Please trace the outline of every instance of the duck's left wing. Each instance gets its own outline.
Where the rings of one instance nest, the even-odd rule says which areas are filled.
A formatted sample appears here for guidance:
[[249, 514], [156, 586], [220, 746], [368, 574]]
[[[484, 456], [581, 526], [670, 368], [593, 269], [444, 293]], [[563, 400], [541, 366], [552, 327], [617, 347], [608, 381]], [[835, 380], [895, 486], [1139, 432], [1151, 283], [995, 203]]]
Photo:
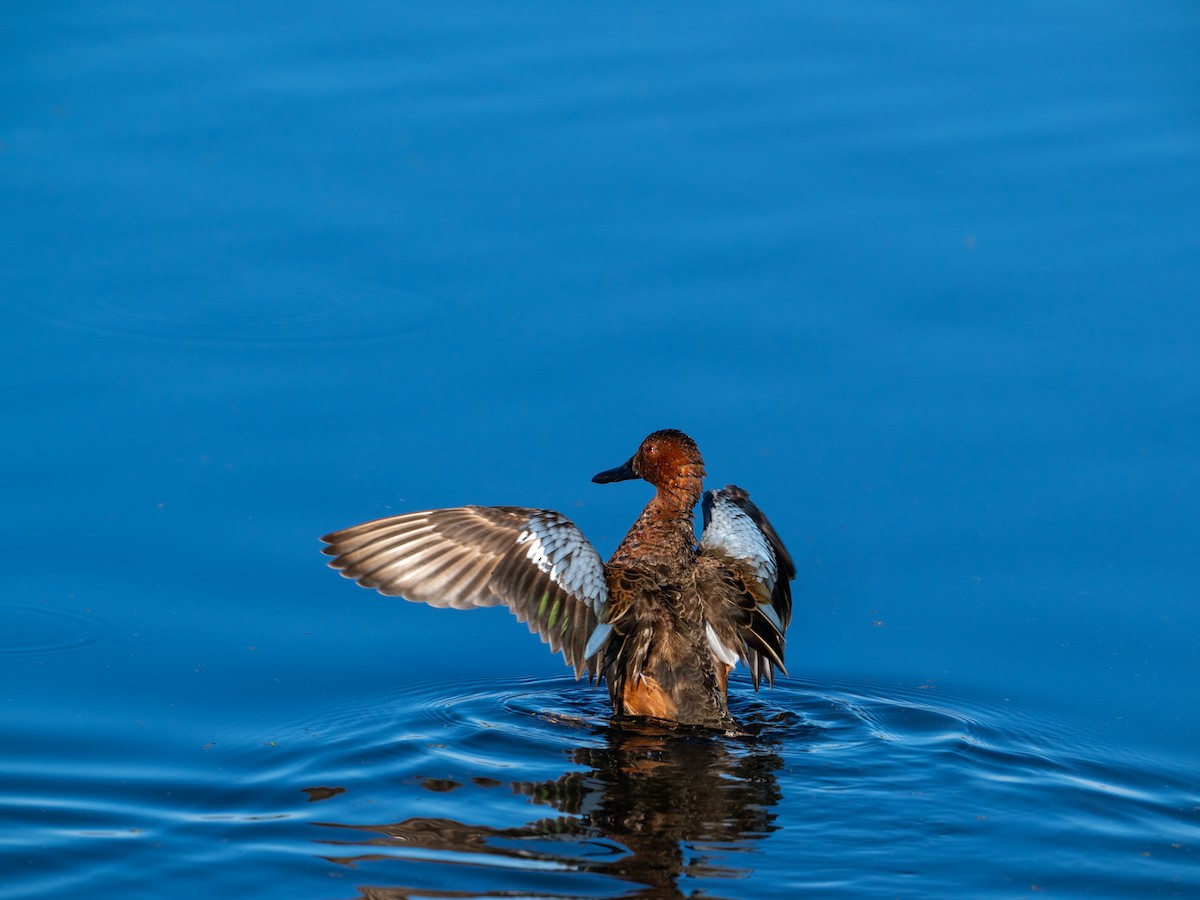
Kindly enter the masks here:
[[701, 593], [707, 598], [708, 637], [715, 655], [731, 667], [738, 657], [746, 661], [756, 690], [764, 674], [772, 685], [775, 669], [784, 672], [784, 635], [792, 614], [791, 580], [795, 577], [795, 565], [773, 526], [743, 489], [730, 484], [721, 490], [707, 492], [702, 503], [704, 526], [700, 542], [701, 570], [709, 580], [708, 590]]
[[333, 558], [329, 565], [366, 588], [440, 607], [466, 608], [504, 604], [574, 669], [577, 677], [585, 670], [594, 675], [595, 661], [584, 652], [609, 596], [601, 557], [574, 523], [555, 511], [522, 508], [470, 506], [408, 513], [370, 522], [325, 535], [323, 552]]

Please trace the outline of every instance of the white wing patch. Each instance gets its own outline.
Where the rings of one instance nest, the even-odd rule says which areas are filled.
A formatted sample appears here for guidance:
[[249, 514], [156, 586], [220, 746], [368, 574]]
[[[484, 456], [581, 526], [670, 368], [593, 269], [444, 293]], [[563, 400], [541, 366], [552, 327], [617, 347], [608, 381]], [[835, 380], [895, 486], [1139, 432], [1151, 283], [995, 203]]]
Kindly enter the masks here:
[[[718, 491], [709, 491], [706, 511], [709, 516], [700, 543], [701, 549], [709, 549], [750, 564], [759, 580], [764, 584], [769, 592], [773, 590], [777, 577], [777, 563], [766, 537], [751, 517], [735, 503], [722, 497]], [[773, 623], [782, 631], [777, 614]]]
[[574, 596], [587, 603], [599, 614], [607, 599], [607, 590], [602, 561], [592, 546], [573, 523], [551, 511], [539, 511], [530, 517], [526, 527], [517, 538], [517, 544], [529, 544], [526, 557], [553, 581]]
[[738, 655], [721, 641], [716, 634], [711, 624], [706, 622], [706, 634], [708, 643], [717, 659], [724, 663], [732, 668], [736, 666], [739, 658]]

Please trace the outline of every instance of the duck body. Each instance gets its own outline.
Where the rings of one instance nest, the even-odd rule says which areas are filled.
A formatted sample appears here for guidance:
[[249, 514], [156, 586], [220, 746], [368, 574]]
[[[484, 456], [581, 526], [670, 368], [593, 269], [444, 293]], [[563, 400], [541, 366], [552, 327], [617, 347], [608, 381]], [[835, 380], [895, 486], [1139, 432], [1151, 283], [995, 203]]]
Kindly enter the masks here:
[[557, 512], [516, 507], [467, 507], [411, 513], [370, 522], [324, 536], [331, 565], [364, 586], [434, 605], [460, 608], [504, 604], [576, 671], [605, 679], [615, 714], [725, 729], [737, 727], [727, 704], [728, 676], [739, 660], [748, 666], [755, 689], [783, 669], [784, 633], [791, 615], [790, 583], [795, 567], [774, 529], [743, 490], [731, 485], [703, 496], [704, 530], [697, 544], [692, 513], [703, 493], [704, 465], [694, 440], [671, 428], [649, 435], [629, 462], [594, 476], [597, 483], [643, 478], [658, 489], [606, 564], [574, 523]]

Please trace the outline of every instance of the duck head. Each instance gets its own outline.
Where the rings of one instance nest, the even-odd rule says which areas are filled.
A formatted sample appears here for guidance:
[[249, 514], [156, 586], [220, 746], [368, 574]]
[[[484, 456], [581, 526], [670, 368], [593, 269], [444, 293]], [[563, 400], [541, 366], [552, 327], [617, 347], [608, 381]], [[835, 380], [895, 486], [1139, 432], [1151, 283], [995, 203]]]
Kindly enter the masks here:
[[654, 432], [645, 438], [634, 455], [622, 465], [601, 472], [592, 477], [592, 482], [602, 484], [641, 478], [658, 488], [662, 488], [694, 480], [698, 485], [705, 474], [703, 460], [696, 444], [692, 438], [677, 429], [665, 429]]

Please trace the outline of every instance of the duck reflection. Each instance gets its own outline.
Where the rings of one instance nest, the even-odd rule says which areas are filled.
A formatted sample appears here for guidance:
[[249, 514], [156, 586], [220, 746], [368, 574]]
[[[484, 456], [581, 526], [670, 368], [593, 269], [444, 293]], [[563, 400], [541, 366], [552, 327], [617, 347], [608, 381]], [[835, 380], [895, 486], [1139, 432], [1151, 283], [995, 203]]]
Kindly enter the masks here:
[[[447, 862], [464, 862], [458, 854], [471, 854], [474, 865], [487, 855], [508, 869], [517, 860], [523, 868], [595, 874], [642, 886], [644, 896], [685, 896], [679, 885], [680, 877], [738, 877], [748, 871], [716, 862], [713, 858], [747, 850], [746, 842], [761, 840], [776, 829], [773, 811], [781, 796], [775, 774], [782, 764], [779, 754], [759, 740], [657, 729], [644, 724], [614, 724], [608, 728], [604, 747], [576, 747], [572, 760], [586, 771], [570, 771], [553, 780], [512, 783], [512, 791], [557, 812], [516, 827], [500, 828], [440, 818], [413, 818], [387, 825], [318, 823], [326, 827], [363, 833], [358, 839], [333, 838], [323, 841], [355, 852], [325, 856], [331, 862], [353, 864], [398, 857], [429, 859], [416, 851], [457, 854]], [[477, 891], [392, 887], [364, 887], [361, 894], [373, 900], [397, 900], [408, 896], [443, 897], [477, 896]], [[430, 780], [423, 785], [431, 790], [453, 790], [454, 783]], [[571, 896], [555, 889], [552, 896]]]

